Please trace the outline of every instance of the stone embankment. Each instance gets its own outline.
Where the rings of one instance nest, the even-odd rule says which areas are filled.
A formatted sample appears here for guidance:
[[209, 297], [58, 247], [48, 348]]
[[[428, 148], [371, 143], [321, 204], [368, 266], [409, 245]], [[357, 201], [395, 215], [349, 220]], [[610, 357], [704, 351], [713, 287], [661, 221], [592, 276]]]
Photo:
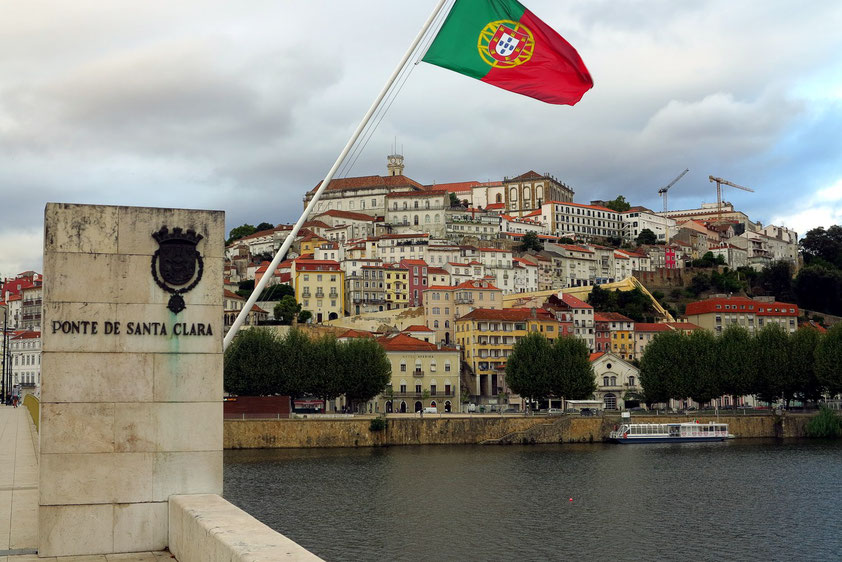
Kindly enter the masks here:
[[[411, 445], [500, 444], [534, 444], [602, 442], [620, 421], [620, 417], [536, 416], [499, 416], [483, 415], [461, 416], [390, 417], [384, 431], [370, 431], [371, 418], [336, 419], [226, 420], [224, 424], [224, 448], [229, 449], [252, 448], [304, 448], [357, 447]], [[779, 438], [804, 437], [809, 415], [791, 415], [741, 416], [697, 417], [699, 422], [717, 421], [729, 424], [729, 431], [738, 438]], [[634, 423], [686, 422], [689, 418], [682, 416], [635, 416]]]

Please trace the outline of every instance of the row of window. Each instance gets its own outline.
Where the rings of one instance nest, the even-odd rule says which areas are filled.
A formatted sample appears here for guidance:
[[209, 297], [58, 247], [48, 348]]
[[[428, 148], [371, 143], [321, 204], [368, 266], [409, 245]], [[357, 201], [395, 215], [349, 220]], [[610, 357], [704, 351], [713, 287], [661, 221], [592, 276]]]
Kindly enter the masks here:
[[[448, 360], [444, 360], [444, 372], [451, 372], [451, 362]], [[437, 366], [437, 362], [434, 360], [432, 360], [429, 365], [430, 372], [436, 372]], [[400, 367], [400, 372], [407, 372], [407, 364], [405, 360], [401, 360]], [[422, 363], [420, 359], [415, 361], [415, 371], [422, 371]]]

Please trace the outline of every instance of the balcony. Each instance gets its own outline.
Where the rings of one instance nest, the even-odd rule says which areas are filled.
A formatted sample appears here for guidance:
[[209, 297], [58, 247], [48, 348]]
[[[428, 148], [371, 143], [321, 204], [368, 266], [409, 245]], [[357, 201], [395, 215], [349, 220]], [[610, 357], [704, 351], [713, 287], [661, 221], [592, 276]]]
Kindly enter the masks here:
[[425, 373], [423, 370], [417, 369], [413, 371], [413, 377], [424, 377]]
[[304, 290], [302, 293], [302, 298], [310, 298], [311, 296], [311, 294], [309, 290]]
[[458, 304], [471, 304], [475, 301], [472, 295], [458, 295], [454, 298], [454, 302]]

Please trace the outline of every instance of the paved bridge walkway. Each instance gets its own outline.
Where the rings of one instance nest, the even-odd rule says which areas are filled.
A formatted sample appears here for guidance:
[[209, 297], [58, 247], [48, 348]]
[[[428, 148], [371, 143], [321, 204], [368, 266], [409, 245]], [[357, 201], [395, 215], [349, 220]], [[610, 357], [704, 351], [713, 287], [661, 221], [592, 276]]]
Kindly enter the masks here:
[[27, 409], [23, 407], [0, 406], [0, 562], [157, 562], [174, 560], [168, 552], [41, 558], [37, 558], [38, 522], [38, 463], [36, 452], [37, 434]]

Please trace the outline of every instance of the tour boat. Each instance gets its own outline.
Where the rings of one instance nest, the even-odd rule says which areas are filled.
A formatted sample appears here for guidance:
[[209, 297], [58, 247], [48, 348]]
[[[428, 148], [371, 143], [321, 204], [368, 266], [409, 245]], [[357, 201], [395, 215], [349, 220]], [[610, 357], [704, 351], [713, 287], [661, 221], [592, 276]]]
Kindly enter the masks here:
[[703, 442], [712, 441], [721, 441], [733, 437], [728, 431], [728, 424], [711, 422], [702, 423], [695, 422], [657, 424], [653, 423], [624, 423], [611, 432], [609, 436], [610, 440], [620, 444], [643, 443]]

